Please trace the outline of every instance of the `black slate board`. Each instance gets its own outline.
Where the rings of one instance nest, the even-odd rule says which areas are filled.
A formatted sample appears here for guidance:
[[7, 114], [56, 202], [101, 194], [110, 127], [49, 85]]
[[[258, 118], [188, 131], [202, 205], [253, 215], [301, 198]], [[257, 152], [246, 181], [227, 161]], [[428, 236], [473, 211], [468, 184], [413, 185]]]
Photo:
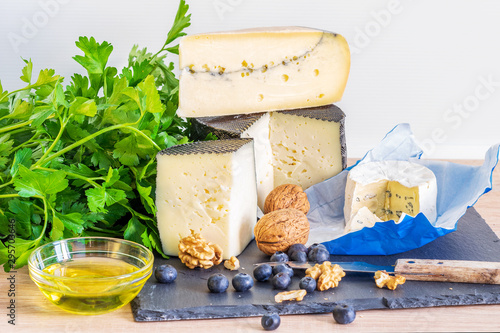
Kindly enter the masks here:
[[[152, 276], [139, 294], [131, 303], [135, 321], [155, 321], [260, 316], [271, 311], [281, 314], [306, 314], [330, 312], [337, 303], [351, 304], [356, 310], [377, 309], [389, 309], [478, 304], [500, 304], [500, 285], [408, 281], [394, 291], [376, 288], [372, 274], [364, 273], [347, 273], [338, 287], [327, 291], [310, 293], [300, 302], [291, 302], [275, 303], [274, 297], [279, 291], [273, 289], [269, 282], [256, 282], [253, 288], [246, 292], [235, 292], [231, 285], [225, 293], [219, 294], [209, 293], [206, 283], [209, 276], [217, 271], [225, 274], [229, 280], [240, 271], [252, 274], [254, 263], [268, 261], [268, 257], [258, 250], [253, 241], [239, 257], [242, 268], [237, 271], [229, 271], [221, 265], [207, 270], [188, 270], [176, 257], [168, 260], [155, 258], [155, 266], [168, 263], [176, 267], [178, 271], [178, 278], [173, 284], [161, 284]], [[331, 256], [331, 261], [363, 261], [378, 265], [393, 265], [398, 258], [500, 261], [500, 240], [476, 211], [471, 207], [459, 221], [457, 231], [444, 236], [418, 249], [391, 256]], [[300, 278], [304, 276], [304, 272], [296, 270], [289, 290], [297, 289]]]

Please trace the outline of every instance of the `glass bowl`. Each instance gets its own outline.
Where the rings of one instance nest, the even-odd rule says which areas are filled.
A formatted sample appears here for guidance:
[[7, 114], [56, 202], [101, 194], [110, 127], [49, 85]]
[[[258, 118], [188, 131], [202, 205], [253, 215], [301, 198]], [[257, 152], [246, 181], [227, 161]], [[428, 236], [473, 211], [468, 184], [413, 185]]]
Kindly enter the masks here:
[[50, 301], [57, 306], [67, 311], [78, 314], [90, 315], [106, 313], [117, 309], [129, 303], [140, 291], [152, 272], [154, 257], [150, 250], [139, 244], [126, 240], [101, 237], [84, 237], [61, 240], [46, 244], [33, 251], [28, 261], [30, 277]]

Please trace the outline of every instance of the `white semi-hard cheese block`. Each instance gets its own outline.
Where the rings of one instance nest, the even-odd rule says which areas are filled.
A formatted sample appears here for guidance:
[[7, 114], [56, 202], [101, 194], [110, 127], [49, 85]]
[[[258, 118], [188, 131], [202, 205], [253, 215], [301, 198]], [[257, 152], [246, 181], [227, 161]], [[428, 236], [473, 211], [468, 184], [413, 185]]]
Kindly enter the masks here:
[[334, 105], [294, 110], [232, 116], [209, 117], [195, 118], [191, 119], [193, 129], [201, 139], [211, 132], [220, 138], [242, 137], [252, 137], [254, 141], [257, 174], [258, 206], [263, 209], [265, 198], [275, 187], [284, 184], [296, 184], [305, 189], [337, 174], [346, 167], [346, 150], [344, 130], [344, 113]]
[[253, 230], [257, 217], [257, 200], [253, 139], [232, 139], [228, 140], [198, 142], [175, 146], [162, 151], [157, 156], [157, 179], [156, 198], [158, 226], [163, 249], [167, 255], [178, 255], [178, 245], [181, 238], [191, 235], [192, 232], [199, 233], [208, 241], [217, 244], [222, 248], [224, 259], [239, 255], [253, 238]]
[[347, 42], [341, 35], [314, 29], [297, 27], [277, 27], [184, 36], [179, 45], [180, 66], [179, 107], [177, 114], [184, 117], [197, 117], [242, 114], [276, 110], [285, 110], [325, 105], [341, 100], [346, 85], [350, 67], [350, 54]]
[[[362, 164], [354, 167], [348, 174], [345, 193], [344, 215], [347, 226], [352, 226], [354, 222], [352, 221], [363, 207], [367, 208], [380, 219], [384, 221], [391, 220], [399, 221], [404, 214], [415, 216], [421, 212], [425, 215], [430, 222], [435, 222], [437, 215], [436, 207], [437, 193], [437, 185], [434, 173], [429, 169], [419, 164], [407, 161], [381, 161]], [[367, 214], [365, 210], [365, 219]]]

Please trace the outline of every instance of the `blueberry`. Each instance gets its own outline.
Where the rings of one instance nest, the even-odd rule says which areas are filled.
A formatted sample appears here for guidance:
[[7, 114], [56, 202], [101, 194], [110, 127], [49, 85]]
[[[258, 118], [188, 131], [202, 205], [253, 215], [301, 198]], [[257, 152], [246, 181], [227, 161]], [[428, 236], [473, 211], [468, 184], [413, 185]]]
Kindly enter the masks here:
[[275, 262], [285, 262], [289, 261], [288, 255], [286, 253], [279, 251], [277, 251], [271, 256], [270, 261]]
[[309, 252], [308, 257], [309, 261], [319, 262], [320, 263], [326, 261], [330, 259], [330, 255], [328, 251], [324, 248], [320, 247], [316, 247]]
[[303, 244], [297, 243], [295, 244], [294, 244], [289, 248], [287, 253], [290, 258], [291, 256], [291, 254], [295, 252], [307, 252], [307, 247]]
[[166, 264], [165, 265], [161, 265], [155, 268], [155, 277], [159, 283], [170, 283], [174, 281], [176, 279], [177, 275], [177, 271], [173, 266]]
[[270, 265], [266, 264], [263, 264], [256, 267], [253, 272], [254, 278], [258, 281], [266, 281], [271, 277], [272, 273], [272, 268]]
[[306, 276], [307, 277], [302, 278], [299, 283], [299, 288], [302, 289], [306, 290], [308, 293], [313, 292], [316, 288], [317, 285], [316, 280], [315, 281], [312, 277]]
[[348, 324], [354, 321], [356, 314], [355, 309], [354, 311], [353, 307], [344, 304], [340, 305], [336, 305], [333, 311], [333, 317], [337, 323], [342, 324]]
[[290, 284], [291, 283], [291, 279], [289, 275], [287, 273], [281, 272], [272, 277], [272, 284], [275, 289], [285, 290]]
[[284, 264], [279, 264], [273, 267], [272, 271], [273, 275], [277, 275], [277, 274], [282, 272], [287, 274], [291, 277], [290, 278], [294, 276], [294, 272], [292, 268], [287, 264], [286, 264], [282, 263]]
[[297, 252], [292, 252], [289, 258], [290, 258], [291, 261], [301, 262], [302, 263], [307, 261], [307, 256], [306, 252], [296, 251]]
[[207, 286], [211, 293], [221, 293], [226, 291], [229, 285], [229, 281], [228, 280], [224, 275], [220, 273], [218, 273], [211, 275], [208, 279]]
[[234, 276], [232, 280], [232, 284], [235, 290], [239, 292], [247, 291], [247, 290], [251, 289], [254, 284], [254, 282], [251, 276], [245, 273], [239, 273]]
[[324, 248], [326, 251], [326, 247], [323, 244], [317, 243], [312, 244], [307, 250], [307, 253], [311, 252], [314, 248], [319, 248], [317, 247]]
[[262, 327], [266, 330], [273, 330], [277, 329], [280, 325], [281, 320], [279, 315], [275, 313], [271, 313], [273, 314], [267, 314], [262, 317], [261, 322]]

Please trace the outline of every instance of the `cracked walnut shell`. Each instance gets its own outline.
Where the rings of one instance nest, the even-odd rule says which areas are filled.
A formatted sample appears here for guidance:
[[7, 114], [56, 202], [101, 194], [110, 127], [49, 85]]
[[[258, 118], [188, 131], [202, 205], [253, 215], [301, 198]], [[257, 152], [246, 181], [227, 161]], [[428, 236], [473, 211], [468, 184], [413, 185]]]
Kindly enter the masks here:
[[306, 270], [306, 276], [309, 276], [316, 280], [317, 280], [317, 290], [324, 291], [332, 288], [337, 287], [341, 279], [345, 276], [345, 272], [343, 270], [340, 266], [336, 264], [332, 266], [330, 261], [326, 261], [321, 264], [317, 264], [313, 267]]
[[179, 252], [179, 258], [188, 268], [193, 269], [196, 267], [200, 267], [206, 269], [219, 264], [222, 262], [222, 249], [216, 244], [209, 243], [199, 234], [194, 233], [191, 235], [181, 239], [178, 246]]
[[274, 211], [264, 215], [257, 223], [254, 228], [254, 232], [256, 243], [259, 249], [267, 255], [271, 255], [278, 251], [286, 252], [290, 246], [297, 243], [306, 244], [309, 234], [309, 223], [306, 215], [297, 209], [289, 208]]
[[398, 275], [392, 276], [387, 273], [388, 272], [382, 271], [377, 271], [374, 276], [377, 287], [382, 288], [385, 286], [389, 289], [391, 290], [395, 290], [396, 289], [398, 285], [403, 284], [406, 282], [406, 278], [404, 276]]
[[309, 212], [310, 206], [307, 196], [300, 186], [291, 184], [284, 184], [277, 187], [268, 194], [265, 201], [264, 208], [264, 213], [266, 214], [273, 211], [288, 208], [294, 208], [299, 210], [306, 214]]

